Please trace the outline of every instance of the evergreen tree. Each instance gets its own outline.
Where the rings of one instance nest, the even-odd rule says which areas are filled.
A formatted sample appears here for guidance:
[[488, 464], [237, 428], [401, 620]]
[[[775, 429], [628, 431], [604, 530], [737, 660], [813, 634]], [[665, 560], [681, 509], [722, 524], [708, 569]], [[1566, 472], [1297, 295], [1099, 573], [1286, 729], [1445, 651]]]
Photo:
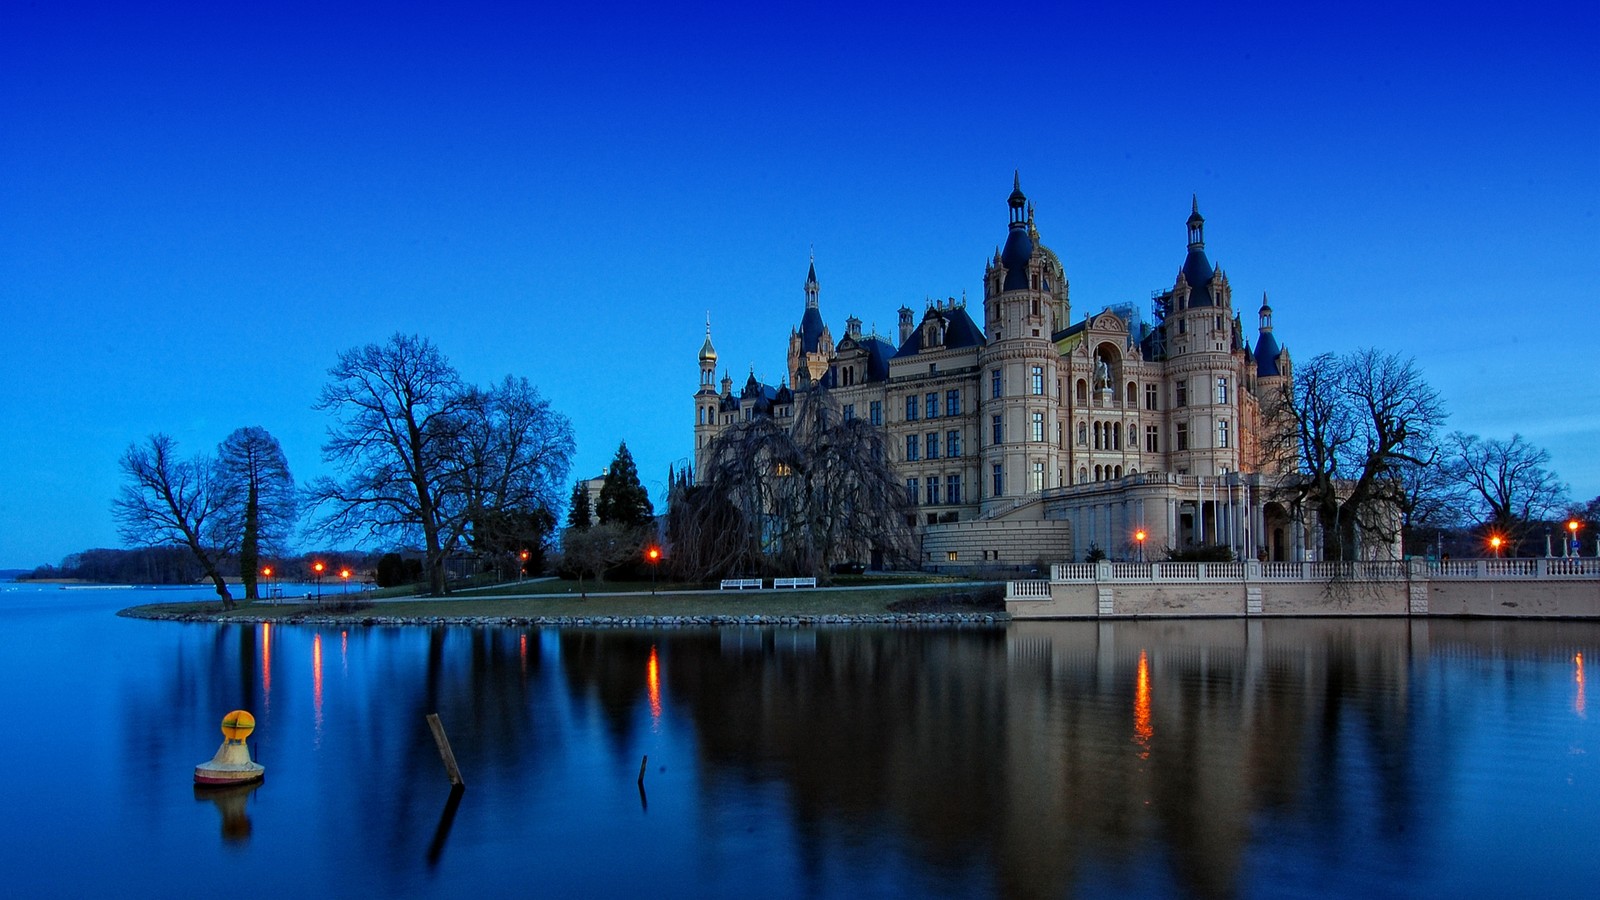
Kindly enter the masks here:
[[579, 481], [574, 486], [571, 498], [567, 524], [569, 528], [581, 531], [589, 528], [593, 520], [587, 488], [583, 481]]
[[651, 525], [654, 517], [653, 508], [647, 492], [640, 482], [635, 464], [624, 441], [619, 448], [610, 466], [600, 493], [596, 511], [601, 524], [614, 524], [626, 527], [641, 528]]

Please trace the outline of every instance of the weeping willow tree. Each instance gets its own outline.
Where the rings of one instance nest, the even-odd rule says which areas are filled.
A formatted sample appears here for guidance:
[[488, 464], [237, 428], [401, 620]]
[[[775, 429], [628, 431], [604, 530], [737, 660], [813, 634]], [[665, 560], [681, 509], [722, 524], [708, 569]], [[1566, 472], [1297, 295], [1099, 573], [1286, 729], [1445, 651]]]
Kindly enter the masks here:
[[908, 521], [909, 497], [891, 469], [881, 430], [860, 419], [846, 419], [825, 391], [817, 389], [799, 395], [792, 417], [755, 419], [734, 425], [712, 441], [698, 485], [688, 471], [673, 478], [668, 519], [673, 565], [680, 578], [702, 580], [737, 575], [789, 575], [826, 577], [834, 562], [880, 560], [887, 564], [905, 564], [915, 559], [915, 539]]

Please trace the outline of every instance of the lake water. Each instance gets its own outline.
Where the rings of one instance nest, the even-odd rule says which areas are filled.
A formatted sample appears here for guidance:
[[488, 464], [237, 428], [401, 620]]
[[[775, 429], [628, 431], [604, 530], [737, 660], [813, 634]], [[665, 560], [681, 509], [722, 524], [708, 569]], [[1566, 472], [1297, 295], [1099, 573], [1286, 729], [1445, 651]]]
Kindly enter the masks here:
[[[188, 625], [115, 618], [118, 607], [207, 592], [65, 591], [0, 584], [0, 822], [0, 880], [8, 896], [362, 896], [499, 895], [663, 897], [1591, 896], [1600, 880], [1600, 728], [1584, 669], [1600, 657], [1600, 627], [1593, 623], [1351, 620], [1034, 623], [964, 628], [592, 630]], [[191, 769], [217, 751], [221, 716], [235, 707], [253, 711], [265, 783], [232, 796], [195, 796]], [[455, 804], [423, 716], [440, 714], [469, 787]]]

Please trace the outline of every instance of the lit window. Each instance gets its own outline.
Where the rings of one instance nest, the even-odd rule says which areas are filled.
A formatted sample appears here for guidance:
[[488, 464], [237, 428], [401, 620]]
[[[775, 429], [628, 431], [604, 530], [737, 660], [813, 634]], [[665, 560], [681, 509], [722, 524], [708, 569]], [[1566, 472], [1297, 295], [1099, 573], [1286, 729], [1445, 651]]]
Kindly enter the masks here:
[[1044, 395], [1044, 368], [1041, 366], [1033, 366], [1031, 370], [1031, 391], [1033, 395], [1040, 396]]
[[952, 550], [946, 551], [946, 557], [947, 561], [952, 562], [958, 561], [958, 551]]
[[1040, 492], [1044, 489], [1045, 469], [1045, 465], [1042, 461], [1037, 461], [1032, 464], [1030, 475], [1030, 491], [1035, 492]]
[[1041, 443], [1044, 439], [1044, 416], [1043, 412], [1031, 412], [1030, 423], [1030, 440]]

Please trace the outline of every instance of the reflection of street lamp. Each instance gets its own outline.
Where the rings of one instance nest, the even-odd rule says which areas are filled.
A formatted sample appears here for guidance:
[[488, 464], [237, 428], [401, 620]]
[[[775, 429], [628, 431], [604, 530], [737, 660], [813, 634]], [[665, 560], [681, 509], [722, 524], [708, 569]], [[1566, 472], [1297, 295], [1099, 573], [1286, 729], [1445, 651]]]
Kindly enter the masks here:
[[651, 566], [652, 578], [652, 595], [656, 594], [657, 572], [661, 552], [659, 547], [653, 545], [648, 548], [646, 555]]
[[1488, 541], [1496, 557], [1499, 558], [1501, 554], [1501, 548], [1504, 540], [1498, 535], [1492, 535]]
[[1143, 548], [1147, 535], [1145, 531], [1141, 529], [1135, 532], [1134, 538], [1137, 544], [1140, 563], [1144, 562], [1144, 552]]
[[320, 604], [321, 595], [320, 584], [320, 580], [326, 568], [324, 563], [317, 561], [312, 566], [316, 588], [316, 601]]

